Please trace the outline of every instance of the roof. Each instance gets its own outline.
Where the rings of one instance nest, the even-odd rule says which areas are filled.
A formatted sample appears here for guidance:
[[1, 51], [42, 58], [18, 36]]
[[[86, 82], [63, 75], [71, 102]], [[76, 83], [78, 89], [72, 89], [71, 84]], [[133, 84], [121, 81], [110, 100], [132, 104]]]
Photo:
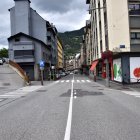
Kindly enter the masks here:
[[9, 41], [16, 37], [22, 36], [22, 35], [26, 37], [41, 43], [42, 44], [46, 46], [48, 45], [46, 44], [42, 41], [33, 37], [21, 32], [20, 32], [14, 35], [9, 37], [8, 40]]
[[30, 4], [32, 2], [29, 0], [13, 0], [16, 1], [29, 1]]
[[57, 30], [55, 26], [51, 23], [51, 25], [49, 21], [46, 21], [47, 30], [51, 30], [54, 34], [55, 35], [56, 35], [58, 31]]

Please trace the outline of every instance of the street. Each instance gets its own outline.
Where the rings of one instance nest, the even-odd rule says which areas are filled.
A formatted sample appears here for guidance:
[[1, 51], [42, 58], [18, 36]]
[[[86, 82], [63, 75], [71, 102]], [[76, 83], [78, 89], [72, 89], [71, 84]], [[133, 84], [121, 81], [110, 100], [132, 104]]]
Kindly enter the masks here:
[[[57, 81], [47, 82], [43, 87], [39, 85], [35, 86], [21, 88], [13, 92], [6, 93], [0, 96], [0, 139], [3, 140], [69, 140], [135, 140], [140, 140], [140, 113], [139, 109], [140, 103], [139, 93], [127, 91], [113, 90], [109, 89], [90, 80], [86, 77], [81, 75], [75, 75], [71, 74]], [[132, 93], [136, 93], [132, 95]]]

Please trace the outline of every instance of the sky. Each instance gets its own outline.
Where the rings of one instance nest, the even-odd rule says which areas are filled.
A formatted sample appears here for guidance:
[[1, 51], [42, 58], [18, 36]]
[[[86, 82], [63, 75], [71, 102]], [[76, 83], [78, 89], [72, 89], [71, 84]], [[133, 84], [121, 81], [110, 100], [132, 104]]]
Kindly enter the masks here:
[[[86, 0], [30, 0], [31, 2], [31, 7], [35, 10], [36, 10], [38, 14], [51, 23], [53, 23], [56, 27], [59, 32], [71, 31], [74, 30], [82, 28], [84, 25], [85, 27], [85, 21], [89, 19], [88, 9], [88, 5], [86, 5]], [[0, 49], [3, 48], [8, 48], [8, 45], [7, 38], [10, 37], [10, 14], [8, 10], [9, 9], [14, 6], [14, 0], [2, 0], [0, 4]]]

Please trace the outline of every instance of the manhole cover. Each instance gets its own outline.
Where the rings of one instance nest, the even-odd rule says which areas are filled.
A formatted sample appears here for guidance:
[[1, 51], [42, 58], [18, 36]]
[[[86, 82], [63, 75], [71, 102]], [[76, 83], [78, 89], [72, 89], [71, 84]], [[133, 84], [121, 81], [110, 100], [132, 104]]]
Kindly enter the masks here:
[[3, 83], [4, 86], [10, 86], [10, 83]]

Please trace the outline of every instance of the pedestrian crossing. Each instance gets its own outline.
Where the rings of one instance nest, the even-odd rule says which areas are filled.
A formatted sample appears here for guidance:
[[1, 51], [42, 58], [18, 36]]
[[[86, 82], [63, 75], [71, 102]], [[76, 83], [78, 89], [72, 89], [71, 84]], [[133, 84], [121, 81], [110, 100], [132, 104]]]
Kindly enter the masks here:
[[133, 96], [137, 98], [140, 98], [140, 92], [134, 91], [123, 91], [124, 94], [125, 92], [125, 94]]
[[90, 83], [92, 81], [88, 80], [59, 80], [54, 83], [68, 83], [72, 82], [77, 83]]
[[41, 88], [43, 86], [26, 86], [28, 87], [24, 87], [14, 91], [3, 94], [0, 95], [0, 102], [4, 100], [2, 99], [6, 99], [9, 98], [7, 99], [18, 98], [23, 97], [27, 95], [28, 93], [32, 92]]

